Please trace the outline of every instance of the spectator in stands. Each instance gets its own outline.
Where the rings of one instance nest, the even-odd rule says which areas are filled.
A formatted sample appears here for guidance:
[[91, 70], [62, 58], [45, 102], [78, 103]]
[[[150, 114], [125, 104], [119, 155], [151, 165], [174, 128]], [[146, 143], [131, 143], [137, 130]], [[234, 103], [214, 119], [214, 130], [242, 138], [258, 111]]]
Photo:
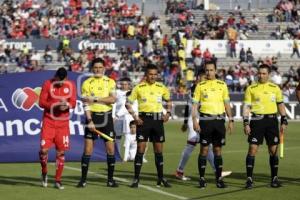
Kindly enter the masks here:
[[7, 69], [7, 65], [5, 64], [6, 65], [0, 64], [0, 74], [4, 74], [8, 73]]
[[225, 77], [225, 81], [230, 91], [234, 91], [235, 89], [233, 79], [233, 70], [231, 66], [228, 70], [227, 75]]
[[298, 79], [297, 78], [297, 74], [296, 70], [295, 70], [293, 65], [291, 66], [290, 67], [288, 71], [288, 75], [287, 73], [288, 76], [288, 80], [297, 81]]
[[240, 20], [239, 23], [235, 24], [237, 25], [238, 29], [244, 31], [242, 30], [247, 30], [248, 28], [246, 20], [244, 16], [240, 16]]
[[283, 102], [285, 103], [289, 103], [290, 99], [290, 96], [294, 94], [295, 93], [295, 89], [293, 86], [292, 88], [289, 82], [285, 82], [287, 83], [283, 84], [282, 90], [283, 96]]
[[284, 21], [284, 12], [285, 11], [281, 10], [279, 3], [274, 9], [274, 15], [277, 22], [281, 22]]
[[2, 45], [0, 45], [0, 62], [2, 62], [6, 63], [7, 59], [4, 46]]
[[214, 55], [216, 54], [212, 54], [211, 60], [214, 64], [215, 63], [216, 66], [217, 64], [218, 58]]
[[230, 53], [230, 57], [232, 58], [236, 58], [236, 45], [238, 42], [236, 40], [230, 39], [228, 43], [230, 52], [228, 53]]
[[249, 11], [251, 11], [252, 4], [252, 0], [248, 0], [248, 6], [247, 6]]
[[39, 66], [41, 58], [40, 52], [39, 54], [37, 50], [33, 50], [35, 51], [31, 54], [30, 61], [31, 59], [31, 64], [37, 67], [38, 66]]
[[82, 72], [83, 70], [83, 69], [80, 62], [79, 61], [75, 59], [71, 59], [69, 62], [69, 71], [76, 72]]
[[275, 28], [275, 32], [274, 32], [270, 35], [272, 36], [276, 39], [281, 39], [283, 34], [283, 30], [282, 30], [280, 25]]
[[290, 22], [292, 21], [292, 17], [293, 3], [292, 5], [291, 1], [283, 1], [282, 6], [282, 7], [285, 12], [285, 18], [286, 22]]
[[247, 40], [249, 36], [249, 33], [248, 35], [247, 30], [240, 30], [239, 36], [240, 40]]
[[47, 45], [44, 51], [44, 53], [43, 57], [45, 62], [47, 63], [52, 62], [53, 58], [52, 54], [52, 50], [50, 46], [51, 45]]
[[240, 62], [246, 62], [246, 53], [243, 47], [242, 47], [239, 54]]
[[254, 60], [253, 54], [251, 49], [250, 46], [246, 52], [246, 56], [247, 60], [248, 63], [252, 63]]
[[240, 74], [242, 75], [240, 76], [238, 82], [239, 80], [239, 85], [238, 90], [244, 92], [242, 91], [246, 91], [245, 90], [249, 83], [248, 84], [248, 79], [247, 78], [244, 74]]
[[264, 59], [263, 63], [267, 65], [271, 68], [271, 67], [273, 63], [272, 64], [272, 59], [268, 56]]
[[272, 71], [271, 74], [271, 78], [270, 76], [271, 82], [272, 82], [280, 87], [281, 87], [282, 83], [282, 77], [280, 73], [278, 72], [280, 71], [275, 70], [277, 71]]
[[207, 47], [203, 54], [204, 63], [205, 62], [207, 62], [211, 60], [212, 56], [208, 48]]
[[291, 55], [291, 58], [295, 55], [293, 54], [297, 54], [297, 57], [300, 58], [299, 49], [299, 47], [298, 40], [294, 39], [293, 44], [293, 51]]
[[264, 62], [261, 57], [259, 57], [256, 62], [256, 66], [260, 66], [260, 65], [264, 64]]
[[258, 17], [255, 16], [257, 15], [253, 15], [251, 21], [250, 19], [250, 24], [249, 25], [250, 29], [254, 32], [258, 32], [259, 28], [258, 30], [258, 26], [260, 21]]

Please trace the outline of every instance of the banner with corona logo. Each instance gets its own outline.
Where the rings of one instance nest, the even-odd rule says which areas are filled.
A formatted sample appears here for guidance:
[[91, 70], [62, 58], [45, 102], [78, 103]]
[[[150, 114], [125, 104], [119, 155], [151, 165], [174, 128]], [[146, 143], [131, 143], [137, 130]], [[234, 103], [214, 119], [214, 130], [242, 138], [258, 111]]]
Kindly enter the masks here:
[[[43, 111], [38, 105], [39, 95], [44, 81], [53, 77], [55, 72], [53, 71], [43, 71], [41, 72], [20, 73], [0, 75], [0, 162], [36, 162], [39, 160], [38, 155], [40, 144], [40, 135]], [[82, 81], [89, 75], [80, 74], [69, 72], [68, 77], [76, 83], [78, 97], [75, 110], [71, 110], [70, 125], [70, 132], [71, 136], [70, 141], [70, 150], [66, 154], [66, 159], [69, 161], [80, 161], [83, 150], [84, 140], [84, 123], [85, 117], [83, 107], [80, 98], [80, 89]], [[106, 161], [106, 153], [104, 143], [102, 140], [97, 140], [92, 157], [94, 161]], [[49, 156], [50, 161], [55, 160], [54, 149], [52, 149]], [[120, 160], [120, 155], [118, 154], [116, 159]]]
[[[89, 48], [94, 49], [101, 49], [105, 50], [109, 52], [115, 52], [119, 49], [123, 47], [124, 48], [129, 48], [132, 50], [136, 50], [138, 47], [138, 40], [121, 40], [123, 39], [117, 40], [85, 40], [74, 39], [70, 40], [70, 46], [75, 52], [79, 52], [81, 50]], [[29, 49], [34, 49], [39, 51], [43, 50], [47, 47], [45, 46], [50, 46], [52, 50], [54, 50], [58, 49], [61, 43], [61, 41], [57, 39], [32, 39], [28, 40], [24, 39], [4, 39], [0, 40], [0, 45], [4, 46], [5, 48], [8, 47], [17, 49], [21, 50], [25, 47]]]

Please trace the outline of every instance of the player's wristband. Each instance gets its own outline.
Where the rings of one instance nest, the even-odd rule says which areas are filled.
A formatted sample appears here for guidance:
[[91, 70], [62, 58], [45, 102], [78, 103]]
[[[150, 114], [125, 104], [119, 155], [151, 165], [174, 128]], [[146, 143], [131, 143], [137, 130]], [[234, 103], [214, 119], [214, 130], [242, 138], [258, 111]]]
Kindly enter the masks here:
[[250, 120], [248, 118], [244, 118], [243, 121], [243, 123], [244, 127], [250, 125]]
[[287, 117], [285, 116], [281, 116], [281, 125], [288, 125]]

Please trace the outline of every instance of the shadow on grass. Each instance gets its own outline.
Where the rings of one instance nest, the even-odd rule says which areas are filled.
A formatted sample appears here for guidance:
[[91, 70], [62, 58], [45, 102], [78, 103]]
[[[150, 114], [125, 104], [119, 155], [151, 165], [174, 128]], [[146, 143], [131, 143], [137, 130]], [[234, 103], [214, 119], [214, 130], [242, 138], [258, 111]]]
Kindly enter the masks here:
[[40, 178], [29, 177], [11, 176], [0, 176], [0, 185], [4, 185], [19, 186], [26, 186], [41, 187], [40, 184]]
[[[300, 177], [288, 177], [280, 176], [279, 174], [279, 179], [283, 184], [294, 185], [299, 185], [300, 187]], [[266, 183], [270, 184], [271, 179], [269, 174], [255, 173], [254, 172], [253, 178], [254, 182], [259, 182]], [[246, 174], [244, 173], [234, 173], [234, 171], [228, 178], [233, 179], [244, 180], [245, 182], [246, 178]]]
[[[16, 176], [0, 176], [0, 185], [20, 186], [42, 187], [41, 186], [41, 178], [39, 177], [34, 177]], [[62, 179], [63, 184], [66, 186], [76, 187], [80, 179], [80, 176], [63, 176]], [[106, 186], [106, 180], [105, 178], [97, 177], [91, 175], [88, 179], [88, 184], [98, 186], [102, 184]], [[54, 176], [48, 175], [48, 187], [52, 187], [54, 183]]]
[[[232, 174], [224, 179], [228, 186], [231, 186], [243, 188], [246, 180], [246, 174], [244, 173], [237, 173], [233, 172]], [[189, 181], [183, 181], [176, 179], [175, 175], [171, 174], [165, 174], [164, 178], [167, 178], [170, 183], [173, 183], [177, 185], [189, 186], [193, 186], [198, 187], [198, 181], [199, 177], [197, 176], [188, 176], [192, 179]], [[269, 186], [271, 179], [269, 174], [258, 173], [254, 173], [253, 180], [254, 178], [254, 182], [262, 183], [267, 185]], [[300, 186], [300, 177], [298, 178], [279, 176], [279, 178], [283, 185], [293, 185]], [[116, 176], [130, 180], [132, 180], [134, 175], [133, 171], [123, 170], [118, 169], [114, 171], [118, 174]], [[143, 181], [143, 180], [150, 181], [157, 181], [157, 177], [155, 172], [151, 173], [142, 171], [140, 176], [140, 180]], [[213, 184], [215, 183], [214, 174], [207, 173], [206, 179], [209, 184]], [[240, 183], [232, 182], [232, 179], [240, 180]]]

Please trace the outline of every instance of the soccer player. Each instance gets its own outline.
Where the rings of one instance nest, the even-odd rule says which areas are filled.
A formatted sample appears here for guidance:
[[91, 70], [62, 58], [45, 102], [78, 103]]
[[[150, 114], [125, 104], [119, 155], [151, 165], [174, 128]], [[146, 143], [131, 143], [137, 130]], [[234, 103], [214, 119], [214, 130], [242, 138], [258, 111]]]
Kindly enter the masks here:
[[125, 149], [124, 153], [124, 157], [123, 161], [127, 162], [128, 161], [133, 161], [135, 157], [137, 150], [136, 132], [136, 125], [135, 121], [131, 121], [129, 125], [130, 127], [130, 133], [125, 134], [125, 140], [124, 145]]
[[[85, 129], [84, 154], [83, 152], [81, 163], [81, 179], [77, 186], [78, 187], [82, 188], [86, 187], [86, 182], [90, 159], [94, 147], [95, 141], [99, 136], [95, 133], [95, 129], [96, 129], [113, 138], [115, 137], [114, 127], [113, 123], [112, 112], [112, 104], [116, 102], [115, 89], [115, 81], [111, 79], [104, 75], [105, 68], [104, 61], [100, 58], [95, 58], [92, 62], [92, 69], [93, 75], [83, 82], [82, 87], [82, 97], [83, 99], [87, 125]], [[108, 174], [107, 179], [107, 187], [119, 187], [113, 177], [115, 162], [115, 157], [114, 142], [108, 140], [104, 138], [100, 138], [105, 142], [107, 157]]]
[[120, 89], [116, 89], [116, 101], [113, 108], [114, 125], [114, 129], [116, 133], [116, 142], [118, 149], [119, 152], [121, 152], [121, 141], [122, 135], [129, 133], [130, 133], [129, 126], [129, 122], [133, 120], [132, 116], [130, 115], [125, 107], [126, 99], [127, 98], [126, 94], [130, 91], [130, 85], [131, 81], [130, 79], [125, 77], [125, 78], [120, 79]]
[[[139, 181], [140, 172], [142, 167], [143, 162], [142, 161], [148, 139], [153, 142], [153, 146], [155, 157], [155, 163], [157, 170], [157, 174], [158, 178], [157, 182], [157, 186], [171, 187], [171, 186], [164, 177], [163, 170], [163, 144], [165, 141], [164, 127], [163, 123], [168, 121], [171, 113], [171, 106], [170, 93], [166, 86], [161, 83], [157, 82], [158, 74], [158, 70], [156, 65], [152, 64], [148, 64], [146, 71], [146, 80], [139, 84], [134, 87], [130, 96], [128, 97], [126, 105], [128, 111], [133, 117], [137, 124], [137, 139], [138, 147], [134, 163], [134, 179], [131, 185], [134, 188], [138, 187]], [[138, 107], [139, 113], [137, 116], [132, 109], [132, 104], [136, 99], [138, 102]], [[163, 115], [163, 100], [167, 102], [167, 112]]]
[[47, 175], [48, 171], [47, 166], [48, 156], [48, 152], [54, 143], [56, 150], [56, 168], [55, 183], [54, 187], [58, 189], [65, 189], [61, 182], [61, 178], [64, 166], [65, 156], [64, 157], [65, 151], [69, 150], [69, 138], [70, 134], [69, 125], [69, 110], [76, 107], [76, 89], [75, 85], [72, 81], [67, 79], [67, 72], [65, 68], [59, 68], [56, 72], [54, 78], [51, 79], [44, 82], [41, 92], [39, 100], [39, 106], [44, 109], [42, 128], [40, 140], [40, 149], [39, 156], [42, 169], [42, 186], [47, 188], [48, 182], [47, 184], [48, 179]]
[[[277, 188], [281, 186], [277, 176], [279, 159], [278, 161], [277, 148], [280, 141], [277, 116], [278, 110], [281, 116], [280, 130], [285, 130], [288, 124], [286, 114], [282, 93], [279, 87], [275, 84], [269, 82], [270, 69], [268, 65], [263, 64], [259, 67], [258, 74], [258, 82], [248, 86], [245, 93], [244, 102], [243, 119], [244, 117], [244, 132], [248, 137], [249, 148], [246, 160], [247, 179], [245, 188], [250, 189], [253, 187], [253, 171], [256, 153], [258, 152], [258, 148], [263, 142], [263, 138], [265, 138], [269, 151], [269, 162], [271, 170], [271, 187]], [[250, 120], [250, 114], [252, 114], [251, 121]]]
[[[229, 119], [228, 128], [229, 132], [231, 133], [233, 129], [233, 119], [231, 111], [229, 95], [227, 85], [222, 81], [216, 79], [216, 64], [213, 62], [205, 62], [205, 68], [206, 80], [201, 82], [197, 84], [194, 94], [193, 100], [192, 117], [194, 130], [200, 134], [200, 152], [198, 158], [198, 168], [200, 176], [199, 183], [200, 188], [205, 188], [207, 184], [204, 177], [208, 152], [210, 143], [214, 144], [213, 145], [214, 159], [216, 182], [216, 186], [219, 188], [225, 188], [226, 186], [222, 178], [222, 171], [223, 161], [221, 153], [222, 147], [225, 143], [225, 135], [226, 131], [225, 126], [225, 112]], [[198, 111], [200, 112], [199, 115], [200, 117], [198, 121]]]

